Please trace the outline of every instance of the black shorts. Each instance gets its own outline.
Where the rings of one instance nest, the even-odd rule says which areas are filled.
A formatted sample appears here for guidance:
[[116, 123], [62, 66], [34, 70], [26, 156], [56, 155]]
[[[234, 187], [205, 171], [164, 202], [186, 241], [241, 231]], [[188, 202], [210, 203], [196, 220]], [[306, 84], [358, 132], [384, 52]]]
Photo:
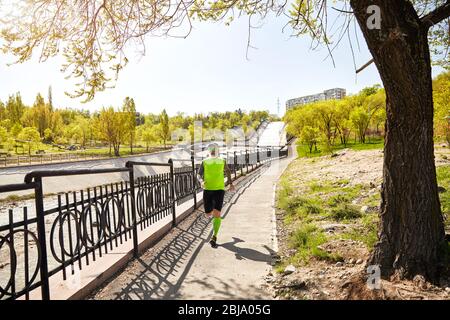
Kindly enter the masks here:
[[221, 212], [223, 205], [225, 191], [223, 190], [204, 190], [203, 193], [203, 200], [205, 212], [208, 213], [212, 212], [214, 208], [215, 209]]

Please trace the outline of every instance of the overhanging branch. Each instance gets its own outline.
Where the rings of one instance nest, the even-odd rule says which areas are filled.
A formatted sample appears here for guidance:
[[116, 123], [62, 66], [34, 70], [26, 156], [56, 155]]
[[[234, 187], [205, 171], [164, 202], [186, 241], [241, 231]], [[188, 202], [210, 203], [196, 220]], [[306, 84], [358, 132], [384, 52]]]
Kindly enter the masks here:
[[437, 8], [433, 11], [422, 17], [421, 20], [424, 25], [426, 28], [430, 28], [435, 25], [439, 23], [450, 16], [450, 0], [448, 0], [445, 4]]
[[356, 69], [356, 74], [357, 74], [365, 69], [369, 66], [374, 62], [374, 59], [371, 59], [370, 61], [365, 64], [360, 68], [357, 71]]
[[[450, 17], [450, 0], [448, 0], [445, 4], [437, 8], [431, 12], [421, 18], [421, 20], [424, 26], [428, 29], [446, 19]], [[356, 74], [360, 73], [362, 71], [372, 64], [374, 61], [372, 58], [370, 61], [365, 64], [360, 68], [356, 70]]]

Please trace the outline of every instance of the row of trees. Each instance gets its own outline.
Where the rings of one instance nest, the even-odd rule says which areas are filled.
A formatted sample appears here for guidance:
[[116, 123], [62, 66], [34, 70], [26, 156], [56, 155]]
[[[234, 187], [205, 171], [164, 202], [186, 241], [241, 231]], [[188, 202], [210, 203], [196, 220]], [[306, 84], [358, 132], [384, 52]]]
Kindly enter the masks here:
[[308, 145], [311, 153], [314, 146], [317, 148], [317, 142], [322, 141], [329, 149], [338, 142], [346, 146], [353, 134], [355, 140], [359, 140], [362, 143], [366, 143], [368, 133], [374, 133], [380, 136], [383, 132], [383, 124], [385, 120], [385, 95], [384, 90], [377, 86], [362, 89], [359, 94], [347, 97], [341, 100], [327, 100], [296, 107], [288, 111], [284, 119], [288, 124], [287, 130], [289, 134], [300, 138], [302, 142]]
[[[375, 135], [380, 136], [384, 135], [384, 126], [386, 119], [386, 95], [384, 89], [378, 85], [364, 89], [356, 95], [349, 96], [341, 100], [327, 100], [296, 107], [287, 112], [285, 120], [288, 124], [288, 133], [301, 139], [302, 143], [308, 145], [310, 154], [319, 142], [323, 142], [325, 146], [331, 150], [332, 146], [338, 143], [346, 146], [351, 138], [362, 143], [366, 143], [368, 135]], [[439, 75], [433, 82], [434, 88], [433, 92], [435, 113], [434, 118], [434, 132], [436, 140], [446, 140], [450, 146], [450, 72]]]
[[4, 103], [0, 101], [0, 146], [9, 151], [16, 149], [16, 154], [18, 145], [25, 145], [29, 154], [42, 143], [57, 146], [64, 148], [69, 145], [76, 145], [83, 149], [96, 146], [109, 146], [109, 153], [119, 156], [121, 146], [128, 145], [132, 154], [136, 145], [144, 145], [147, 151], [152, 144], [163, 144], [165, 147], [172, 137], [172, 133], [179, 129], [189, 130], [192, 137], [194, 132], [194, 121], [201, 121], [203, 128], [225, 130], [239, 126], [246, 132], [251, 128], [256, 128], [263, 120], [271, 118], [267, 111], [257, 111], [245, 112], [239, 109], [234, 112], [215, 112], [190, 116], [180, 112], [170, 118], [165, 109], [159, 114], [152, 114], [142, 115], [136, 111], [136, 105], [133, 99], [129, 97], [125, 98], [120, 108], [107, 107], [91, 114], [88, 110], [58, 109], [53, 108], [52, 96], [50, 87], [47, 101], [38, 93], [33, 105], [29, 107], [24, 104], [19, 93], [10, 96], [8, 100]]

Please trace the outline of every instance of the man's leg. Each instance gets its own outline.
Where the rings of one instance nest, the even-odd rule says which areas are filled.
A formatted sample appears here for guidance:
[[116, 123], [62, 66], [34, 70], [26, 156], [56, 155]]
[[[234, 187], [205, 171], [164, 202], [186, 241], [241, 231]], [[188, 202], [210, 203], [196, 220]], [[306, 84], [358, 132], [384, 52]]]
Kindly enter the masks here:
[[216, 236], [217, 237], [219, 229], [220, 229], [221, 223], [221, 212], [215, 209], [214, 211], [213, 209], [213, 222], [214, 236]]
[[218, 247], [217, 246], [217, 237], [221, 224], [221, 219], [222, 221], [221, 215], [222, 205], [223, 207], [224, 193], [226, 193], [222, 190], [215, 192], [214, 202], [213, 219], [213, 236], [210, 242], [211, 246], [214, 248]]
[[217, 237], [221, 224], [221, 212], [215, 209], [213, 211], [213, 235], [211, 240], [210, 243], [212, 247], [217, 247]]
[[210, 191], [204, 190], [203, 193], [203, 197], [205, 214], [209, 217], [212, 215], [214, 209], [214, 205], [212, 195]]

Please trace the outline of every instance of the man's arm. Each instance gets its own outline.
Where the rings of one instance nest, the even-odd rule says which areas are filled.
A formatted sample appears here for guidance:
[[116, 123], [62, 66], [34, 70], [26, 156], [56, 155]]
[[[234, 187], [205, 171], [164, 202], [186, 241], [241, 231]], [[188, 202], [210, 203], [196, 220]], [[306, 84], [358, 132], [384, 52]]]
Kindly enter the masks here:
[[199, 180], [203, 189], [204, 186], [204, 169], [203, 162], [202, 162], [199, 168], [197, 176], [198, 182]]

